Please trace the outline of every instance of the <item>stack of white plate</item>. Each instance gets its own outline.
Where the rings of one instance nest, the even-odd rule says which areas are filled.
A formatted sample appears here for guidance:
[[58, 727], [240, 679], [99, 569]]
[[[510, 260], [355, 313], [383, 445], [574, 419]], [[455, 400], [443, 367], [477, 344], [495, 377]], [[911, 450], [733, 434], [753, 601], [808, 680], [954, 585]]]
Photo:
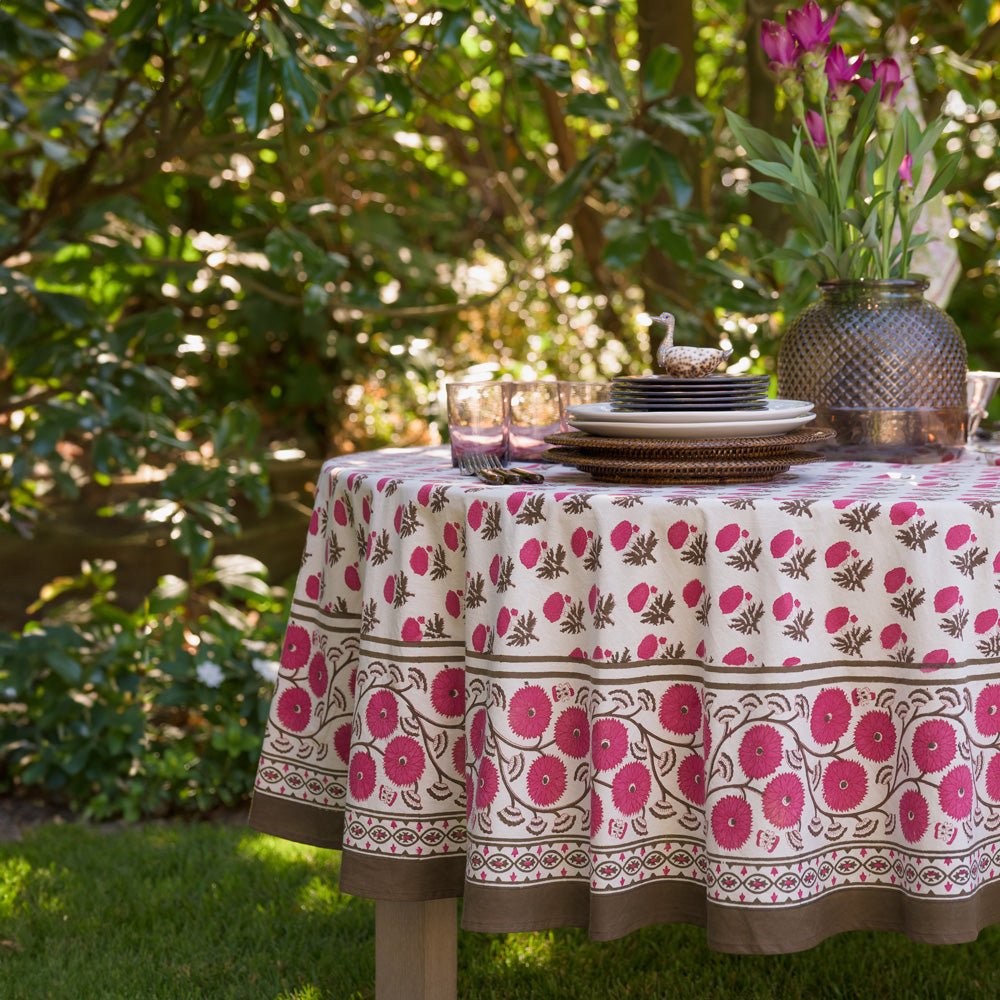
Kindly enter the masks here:
[[760, 437], [781, 435], [802, 427], [815, 419], [812, 402], [771, 398], [763, 408], [714, 410], [642, 410], [622, 412], [609, 403], [583, 404], [568, 408], [567, 419], [570, 426], [585, 433], [605, 437], [661, 439], [699, 439]]

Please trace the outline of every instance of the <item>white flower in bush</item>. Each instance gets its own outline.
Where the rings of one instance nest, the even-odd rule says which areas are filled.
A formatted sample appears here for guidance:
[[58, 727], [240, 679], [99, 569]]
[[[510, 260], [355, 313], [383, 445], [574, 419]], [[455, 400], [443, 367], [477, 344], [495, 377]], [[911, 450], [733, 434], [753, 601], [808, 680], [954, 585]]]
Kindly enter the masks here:
[[220, 686], [224, 678], [223, 671], [219, 665], [211, 661], [203, 661], [196, 666], [196, 675], [200, 682], [206, 686], [212, 688], [216, 688]]
[[253, 658], [251, 664], [254, 671], [259, 674], [262, 678], [273, 684], [277, 678], [280, 664], [274, 660], [259, 658]]

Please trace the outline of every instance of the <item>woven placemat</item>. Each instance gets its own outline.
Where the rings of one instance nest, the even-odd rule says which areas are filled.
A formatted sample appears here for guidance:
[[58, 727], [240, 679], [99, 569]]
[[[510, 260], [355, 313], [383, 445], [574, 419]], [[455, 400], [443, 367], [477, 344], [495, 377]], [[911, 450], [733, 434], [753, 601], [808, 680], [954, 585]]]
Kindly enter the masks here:
[[804, 464], [820, 460], [820, 456], [804, 453], [794, 453], [778, 458], [763, 458], [722, 461], [624, 459], [595, 455], [574, 454], [566, 449], [554, 449], [547, 454], [555, 461], [572, 466], [600, 481], [652, 485], [717, 484], [767, 481], [789, 470], [792, 465]]
[[547, 443], [579, 453], [592, 453], [623, 458], [724, 460], [732, 458], [783, 456], [790, 451], [832, 439], [836, 433], [829, 429], [800, 429], [782, 435], [744, 438], [678, 439], [652, 439], [621, 437], [603, 437], [580, 431], [562, 432], [550, 435], [544, 439]]

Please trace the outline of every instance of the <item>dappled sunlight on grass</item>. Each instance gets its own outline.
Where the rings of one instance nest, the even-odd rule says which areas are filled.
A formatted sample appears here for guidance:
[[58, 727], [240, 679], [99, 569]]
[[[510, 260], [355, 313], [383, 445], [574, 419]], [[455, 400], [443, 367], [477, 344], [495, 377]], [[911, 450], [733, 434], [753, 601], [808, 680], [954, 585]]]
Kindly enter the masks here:
[[491, 944], [491, 951], [497, 962], [509, 967], [514, 966], [547, 966], [556, 958], [556, 945], [555, 932], [547, 932], [522, 933], [505, 935]]
[[5, 918], [13, 915], [17, 901], [32, 873], [32, 866], [23, 858], [13, 857], [0, 862], [0, 918]]

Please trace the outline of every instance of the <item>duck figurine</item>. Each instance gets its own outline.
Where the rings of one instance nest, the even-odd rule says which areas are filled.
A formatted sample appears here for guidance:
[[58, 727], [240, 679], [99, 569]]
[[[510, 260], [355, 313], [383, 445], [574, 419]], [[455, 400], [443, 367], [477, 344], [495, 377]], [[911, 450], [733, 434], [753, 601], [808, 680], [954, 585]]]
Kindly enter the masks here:
[[666, 333], [655, 354], [656, 362], [665, 375], [680, 378], [698, 378], [712, 375], [720, 365], [732, 355], [732, 349], [708, 348], [674, 346], [673, 339], [675, 324], [675, 318], [670, 312], [666, 312], [651, 318], [651, 322], [664, 326]]

